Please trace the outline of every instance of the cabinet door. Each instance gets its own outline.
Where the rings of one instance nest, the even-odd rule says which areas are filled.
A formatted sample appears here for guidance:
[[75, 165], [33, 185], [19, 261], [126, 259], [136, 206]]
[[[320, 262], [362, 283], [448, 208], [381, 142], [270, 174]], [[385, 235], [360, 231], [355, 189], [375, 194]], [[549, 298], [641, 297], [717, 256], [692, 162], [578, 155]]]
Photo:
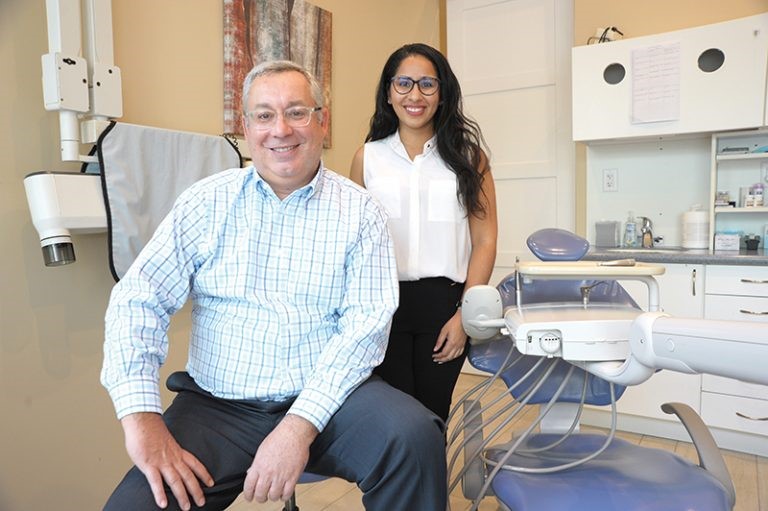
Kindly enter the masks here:
[[[660, 293], [659, 301], [662, 309], [672, 315], [678, 317], [702, 318], [704, 310], [704, 266], [687, 264], [665, 264], [665, 273], [657, 277]], [[631, 281], [626, 282], [622, 281], [622, 284], [642, 309], [648, 310], [648, 294], [646, 286], [642, 283]]]
[[768, 50], [768, 13], [754, 16], [671, 32], [573, 48], [573, 128], [574, 140], [584, 141], [716, 131], [760, 127], [764, 122], [766, 65]]
[[[700, 397], [701, 375], [693, 375], [664, 370], [654, 374], [649, 380], [637, 386], [629, 387], [617, 404], [617, 409], [621, 413], [672, 421], [676, 421], [676, 418], [661, 411], [661, 404], [668, 402], [684, 402], [698, 412], [700, 408]], [[703, 318], [704, 305], [703, 280], [704, 265], [667, 264], [665, 274], [657, 278], [660, 291], [660, 303], [663, 310], [677, 317]], [[647, 290], [643, 284], [635, 282], [621, 283], [645, 311], [648, 307]]]

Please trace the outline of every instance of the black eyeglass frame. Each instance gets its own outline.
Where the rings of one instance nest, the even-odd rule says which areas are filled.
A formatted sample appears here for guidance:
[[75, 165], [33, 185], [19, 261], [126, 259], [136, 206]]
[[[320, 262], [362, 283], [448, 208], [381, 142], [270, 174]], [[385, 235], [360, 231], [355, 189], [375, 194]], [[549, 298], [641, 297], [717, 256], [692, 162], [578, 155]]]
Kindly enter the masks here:
[[[417, 80], [414, 79], [408, 76], [399, 75], [391, 78], [390, 83], [397, 94], [404, 95], [409, 94], [413, 89], [414, 85], [417, 85], [420, 93], [425, 96], [431, 96], [437, 93], [440, 88], [440, 80], [435, 77], [425, 76]], [[437, 85], [433, 92], [425, 92], [422, 88], [422, 81], [425, 80], [434, 81]], [[395, 80], [406, 80], [410, 82], [410, 85], [407, 90], [401, 92], [395, 84]]]

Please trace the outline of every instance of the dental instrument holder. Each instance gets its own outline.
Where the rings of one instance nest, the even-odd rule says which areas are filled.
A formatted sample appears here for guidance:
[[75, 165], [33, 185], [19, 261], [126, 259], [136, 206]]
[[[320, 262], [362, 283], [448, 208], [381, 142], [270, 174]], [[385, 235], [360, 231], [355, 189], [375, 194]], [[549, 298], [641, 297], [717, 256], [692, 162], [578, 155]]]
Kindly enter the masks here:
[[[638, 383], [649, 378], [654, 371], [637, 363], [616, 363], [631, 359], [628, 333], [633, 322], [642, 311], [632, 307], [598, 304], [585, 307], [582, 301], [581, 307], [569, 304], [524, 308], [518, 304], [517, 310], [508, 310], [504, 316], [505, 324], [519, 351], [524, 354], [551, 357], [559, 356], [591, 373], [622, 385]], [[524, 279], [559, 280], [638, 280], [648, 287], [649, 311], [659, 311], [659, 287], [653, 275], [662, 275], [666, 270], [660, 265], [637, 263], [631, 266], [606, 266], [592, 261], [573, 261], [569, 262], [524, 262], [517, 265], [516, 271]], [[594, 331], [602, 332], [601, 338], [596, 339]]]

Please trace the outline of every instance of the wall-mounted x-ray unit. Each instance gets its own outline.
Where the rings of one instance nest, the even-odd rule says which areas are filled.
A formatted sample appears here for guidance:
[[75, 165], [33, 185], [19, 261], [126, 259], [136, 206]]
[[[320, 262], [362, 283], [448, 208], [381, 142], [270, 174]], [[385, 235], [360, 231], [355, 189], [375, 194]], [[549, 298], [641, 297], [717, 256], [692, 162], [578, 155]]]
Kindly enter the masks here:
[[[81, 143], [93, 144], [112, 119], [122, 117], [122, 94], [120, 69], [113, 64], [112, 19], [111, 0], [46, 0], [49, 52], [42, 56], [42, 73], [44, 104], [46, 110], [59, 112], [61, 161], [94, 162], [95, 157], [81, 154]], [[70, 234], [100, 232], [106, 229], [105, 207], [98, 175], [46, 170], [32, 173], [25, 178], [25, 187], [33, 223], [39, 234], [46, 266], [55, 266], [73, 262], [75, 258]]]

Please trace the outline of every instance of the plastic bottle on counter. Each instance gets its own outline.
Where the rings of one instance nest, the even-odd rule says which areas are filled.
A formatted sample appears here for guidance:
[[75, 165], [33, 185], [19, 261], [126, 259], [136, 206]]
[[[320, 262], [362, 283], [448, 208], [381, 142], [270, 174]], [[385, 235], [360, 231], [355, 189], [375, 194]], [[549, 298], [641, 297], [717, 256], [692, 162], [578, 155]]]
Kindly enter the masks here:
[[629, 210], [627, 221], [625, 225], [624, 246], [628, 248], [637, 247], [637, 226], [633, 212]]

